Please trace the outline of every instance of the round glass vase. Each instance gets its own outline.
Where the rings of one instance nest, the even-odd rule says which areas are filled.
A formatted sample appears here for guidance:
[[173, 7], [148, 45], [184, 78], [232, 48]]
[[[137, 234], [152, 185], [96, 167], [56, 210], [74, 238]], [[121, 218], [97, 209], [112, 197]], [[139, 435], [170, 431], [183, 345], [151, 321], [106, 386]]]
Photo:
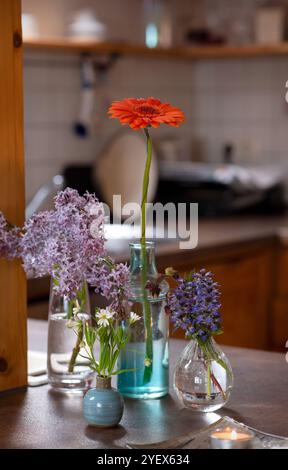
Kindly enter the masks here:
[[47, 364], [48, 380], [50, 385], [59, 392], [70, 393], [83, 393], [91, 384], [94, 374], [89, 367], [88, 361], [81, 356], [86, 355], [83, 349], [83, 344], [85, 332], [85, 323], [91, 321], [91, 316], [89, 294], [86, 282], [84, 282], [82, 287], [77, 293], [76, 297], [72, 300], [67, 299], [67, 297], [59, 295], [55, 292], [55, 280], [51, 278], [48, 326], [48, 343]]
[[183, 351], [177, 363], [174, 375], [174, 386], [178, 399], [184, 407], [197, 411], [208, 412], [212, 412], [222, 407], [228, 402], [233, 384], [233, 375], [231, 366], [227, 357], [211, 336], [205, 343], [201, 343], [196, 340], [191, 340]]
[[120, 354], [118, 364], [119, 370], [131, 370], [118, 375], [118, 388], [122, 395], [130, 398], [143, 399], [157, 398], [167, 395], [169, 391], [169, 320], [165, 310], [166, 297], [169, 287], [166, 281], [161, 282], [157, 296], [145, 287], [148, 281], [155, 283], [158, 279], [158, 274], [155, 261], [155, 247], [154, 242], [146, 242], [145, 248], [139, 243], [130, 243], [131, 252], [130, 267], [131, 278], [130, 285], [132, 294], [130, 299], [131, 305], [130, 310], [140, 316], [140, 320], [134, 325], [131, 334], [130, 340], [125, 349]]

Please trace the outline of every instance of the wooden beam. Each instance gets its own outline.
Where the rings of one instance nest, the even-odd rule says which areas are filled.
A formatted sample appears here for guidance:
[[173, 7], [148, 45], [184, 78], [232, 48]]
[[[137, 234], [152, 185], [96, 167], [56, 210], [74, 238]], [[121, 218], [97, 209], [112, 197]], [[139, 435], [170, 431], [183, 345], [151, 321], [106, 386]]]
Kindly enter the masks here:
[[[19, 225], [23, 224], [25, 199], [24, 194], [24, 163], [23, 140], [23, 111], [21, 21], [21, 0], [1, 0], [0, 27], [0, 69], [1, 73], [0, 82], [0, 209], [11, 223]], [[19, 262], [0, 260], [0, 391], [22, 387], [27, 384], [27, 351], [26, 328], [26, 281], [24, 273]]]

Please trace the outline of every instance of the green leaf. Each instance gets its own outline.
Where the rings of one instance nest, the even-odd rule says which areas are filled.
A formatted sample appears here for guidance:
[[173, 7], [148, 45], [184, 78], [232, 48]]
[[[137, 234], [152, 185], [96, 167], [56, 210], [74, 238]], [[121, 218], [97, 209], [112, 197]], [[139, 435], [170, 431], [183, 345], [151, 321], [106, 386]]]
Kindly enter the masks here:
[[124, 369], [118, 370], [112, 373], [111, 376], [113, 376], [121, 374], [127, 372], [134, 372], [138, 369], [136, 368], [132, 368], [134, 369]]
[[59, 286], [59, 282], [57, 278], [54, 277], [53, 279], [53, 283], [55, 286]]
[[220, 328], [221, 329], [216, 330], [218, 331], [213, 332], [213, 335], [219, 335], [224, 333], [224, 330]]

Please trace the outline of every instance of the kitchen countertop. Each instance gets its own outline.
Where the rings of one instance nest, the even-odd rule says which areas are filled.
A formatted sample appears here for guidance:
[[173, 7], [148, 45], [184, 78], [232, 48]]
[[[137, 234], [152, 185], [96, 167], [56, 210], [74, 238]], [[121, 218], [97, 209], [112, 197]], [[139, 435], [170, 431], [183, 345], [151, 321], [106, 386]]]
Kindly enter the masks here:
[[[98, 429], [87, 426], [82, 416], [82, 397], [63, 396], [54, 392], [47, 386], [30, 388], [26, 391], [18, 391], [0, 396], [0, 448], [124, 448], [127, 442], [154, 442], [181, 435], [187, 432], [200, 429], [227, 415], [239, 421], [267, 432], [288, 437], [287, 415], [288, 401], [287, 389], [288, 385], [288, 365], [283, 354], [236, 348], [224, 347], [232, 365], [235, 377], [235, 383], [231, 398], [227, 406], [218, 412], [205, 414], [179, 408], [172, 388], [169, 396], [160, 399], [143, 401], [125, 399], [125, 410], [123, 420], [118, 427], [111, 429]], [[46, 350], [47, 322], [30, 320], [28, 324], [29, 348], [42, 351]], [[178, 357], [185, 343], [183, 340], [172, 340], [170, 369], [171, 375]]]
[[[272, 245], [280, 241], [284, 244], [288, 243], [288, 215], [266, 216], [255, 215], [251, 216], [245, 215], [241, 216], [207, 219], [199, 219], [199, 230], [198, 243], [196, 247], [192, 249], [179, 249], [179, 240], [171, 239], [163, 239], [157, 240], [156, 245], [157, 264], [160, 271], [168, 266], [191, 263], [200, 259], [202, 263], [204, 257], [214, 257], [229, 252], [234, 252], [235, 248], [253, 246], [257, 248], [263, 245]], [[121, 226], [117, 234], [120, 238], [107, 241], [107, 248], [110, 255], [117, 261], [129, 261], [129, 239], [125, 239], [121, 238]], [[49, 278], [30, 279], [28, 281], [28, 300], [44, 300], [49, 295]]]
[[[268, 216], [261, 216], [257, 215], [249, 216], [243, 215], [243, 216], [207, 219], [199, 219], [198, 230], [198, 242], [196, 247], [192, 249], [193, 253], [197, 253], [205, 250], [231, 246], [237, 244], [266, 240], [280, 239], [284, 241], [288, 238], [288, 215]], [[123, 240], [119, 234], [119, 240], [108, 240], [107, 246], [112, 256], [123, 258], [127, 258], [129, 252], [128, 247], [129, 240]], [[167, 239], [157, 239], [157, 253], [160, 255], [177, 251], [180, 251], [179, 247], [179, 241], [176, 239]], [[191, 252], [191, 248], [187, 250], [180, 250], [186, 252]], [[119, 232], [121, 235], [121, 226]]]

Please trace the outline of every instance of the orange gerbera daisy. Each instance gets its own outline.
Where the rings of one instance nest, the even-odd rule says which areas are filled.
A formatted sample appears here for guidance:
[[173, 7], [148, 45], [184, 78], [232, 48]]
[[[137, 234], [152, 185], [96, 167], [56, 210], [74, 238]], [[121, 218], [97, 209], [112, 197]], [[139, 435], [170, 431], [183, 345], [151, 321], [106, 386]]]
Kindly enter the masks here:
[[141, 99], [129, 98], [118, 101], [114, 101], [111, 105], [108, 111], [109, 117], [119, 119], [122, 125], [129, 125], [134, 130], [138, 130], [142, 128], [151, 127], [157, 128], [161, 124], [165, 124], [176, 127], [182, 124], [184, 120], [184, 113], [178, 108], [172, 106], [168, 103], [163, 103], [159, 100], [152, 97], [146, 99], [140, 98]]

